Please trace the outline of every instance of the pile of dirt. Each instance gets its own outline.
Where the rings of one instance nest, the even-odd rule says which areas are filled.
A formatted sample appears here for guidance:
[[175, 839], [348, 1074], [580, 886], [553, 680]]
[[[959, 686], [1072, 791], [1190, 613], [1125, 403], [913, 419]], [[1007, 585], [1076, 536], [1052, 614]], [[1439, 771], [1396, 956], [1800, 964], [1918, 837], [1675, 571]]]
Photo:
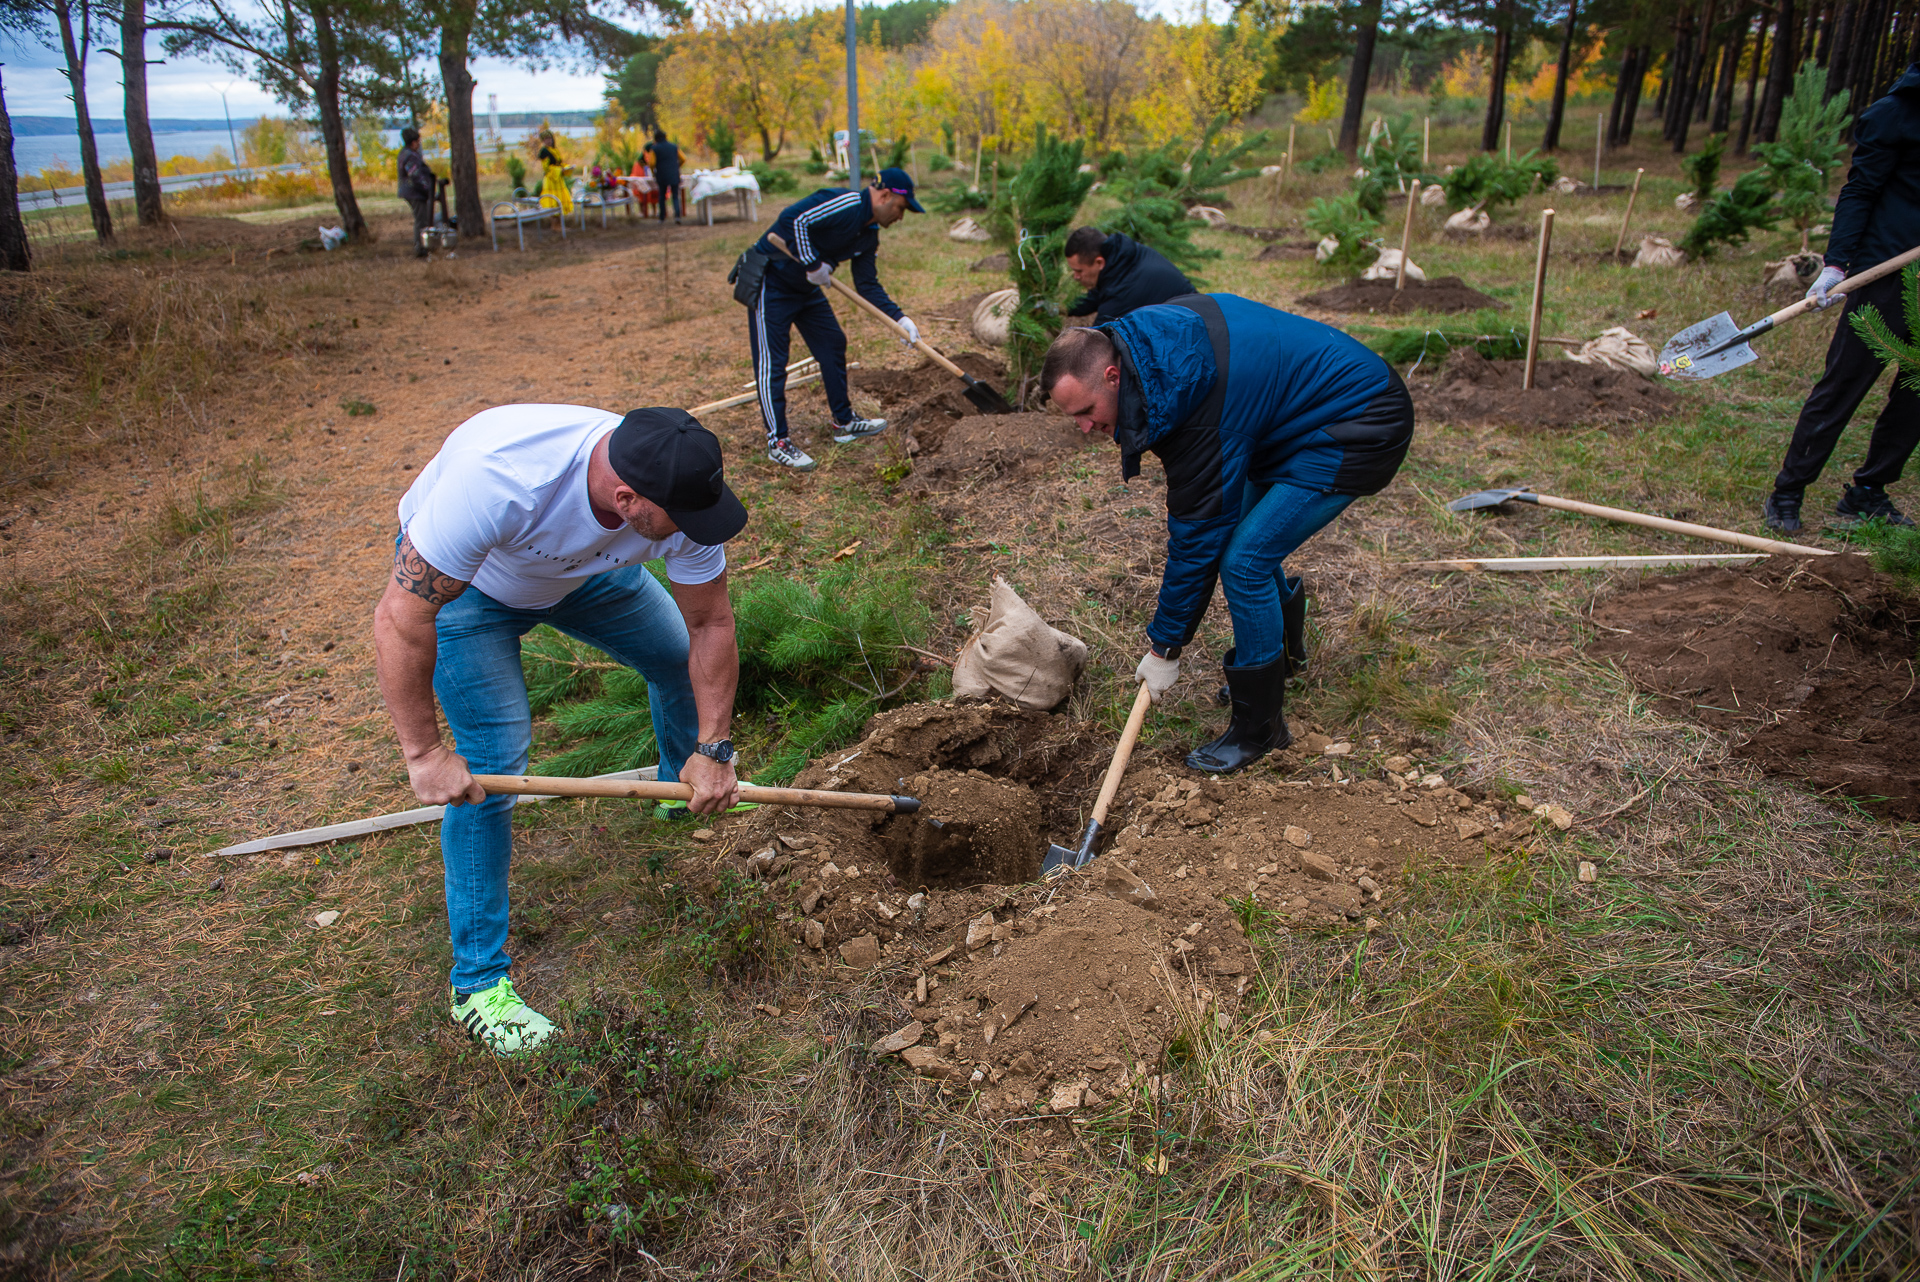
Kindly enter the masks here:
[[[850, 372], [853, 388], [880, 401], [885, 415], [902, 429], [902, 440], [915, 465], [910, 489], [922, 493], [944, 492], [1028, 476], [1065, 456], [1101, 443], [1079, 432], [1071, 419], [1052, 414], [1027, 412], [1008, 415], [985, 415], [966, 398], [964, 384], [930, 360], [911, 370], [863, 369]], [[950, 357], [967, 372], [998, 389], [1005, 387], [1006, 367], [990, 356], [967, 352]]]
[[1090, 726], [997, 702], [945, 702], [906, 706], [875, 717], [861, 743], [812, 764], [796, 781], [798, 786], [918, 795], [924, 806], [917, 816], [819, 809], [762, 809], [723, 820], [713, 833], [725, 863], [771, 880], [805, 956], [858, 980], [879, 967], [902, 999], [898, 1033], [875, 1044], [926, 1076], [976, 1088], [985, 1112], [1069, 1111], [1111, 1097], [1152, 1073], [1178, 1029], [1204, 1020], [1229, 1030], [1256, 968], [1240, 914], [1259, 911], [1290, 927], [1366, 929], [1395, 901], [1407, 869], [1477, 860], [1488, 845], [1532, 830], [1533, 819], [1454, 789], [1401, 758], [1366, 771], [1338, 744], [1312, 759], [1295, 749], [1271, 759], [1281, 772], [1315, 766], [1312, 777], [1292, 781], [1266, 769], [1223, 780], [1186, 770], [1176, 753], [1136, 756], [1108, 817], [1114, 845], [1084, 869], [1053, 883], [1034, 883], [1048, 841], [1075, 846], [1112, 744]]
[[1756, 761], [1769, 773], [1803, 780], [1819, 792], [1845, 792], [1890, 818], [1920, 819], [1920, 709], [1914, 665], [1920, 605], [1858, 555], [1772, 558], [1749, 567], [1705, 569], [1652, 579], [1603, 601], [1592, 616], [1608, 631], [1590, 647], [1596, 653], [1618, 658], [1634, 681], [1688, 714], [1736, 738], [1735, 755]]
[[1679, 398], [1659, 384], [1632, 373], [1565, 360], [1542, 359], [1536, 364], [1535, 388], [1523, 391], [1524, 363], [1519, 360], [1488, 360], [1470, 347], [1454, 350], [1434, 374], [1412, 378], [1409, 384], [1421, 420], [1465, 424], [1489, 423], [1512, 427], [1540, 428], [1641, 423], [1663, 419], [1677, 410]]
[[1267, 244], [1255, 257], [1254, 261], [1309, 260], [1314, 258], [1318, 242], [1309, 239]]
[[983, 291], [924, 309], [918, 315], [925, 319], [970, 326], [973, 314], [983, 299], [1009, 286], [1002, 285], [995, 289]]
[[1481, 231], [1475, 232], [1442, 227], [1443, 233], [1451, 239], [1469, 241], [1480, 240], [1537, 241], [1539, 228], [1537, 223], [1493, 223]]
[[970, 273], [990, 272], [996, 274], [1002, 274], [1010, 272], [1010, 259], [1006, 250], [982, 257], [969, 266]]
[[1396, 290], [1394, 280], [1364, 280], [1356, 278], [1344, 285], [1301, 297], [1298, 304], [1341, 313], [1402, 313], [1421, 311], [1448, 314], [1502, 308], [1506, 305], [1469, 287], [1458, 276], [1444, 276], [1421, 282], [1407, 280], [1404, 290]]
[[1230, 233], [1265, 242], [1277, 241], [1291, 229], [1271, 227], [1259, 227], [1229, 223], [1222, 230]]

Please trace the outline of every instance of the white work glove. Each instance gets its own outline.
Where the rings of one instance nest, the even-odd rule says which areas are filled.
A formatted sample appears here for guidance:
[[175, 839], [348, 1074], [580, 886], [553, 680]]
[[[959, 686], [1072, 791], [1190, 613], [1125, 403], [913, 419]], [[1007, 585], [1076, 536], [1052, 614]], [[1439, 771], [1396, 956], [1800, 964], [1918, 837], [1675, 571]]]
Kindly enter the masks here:
[[1179, 674], [1179, 660], [1160, 657], [1149, 650], [1142, 658], [1136, 670], [1136, 678], [1147, 686], [1152, 702], [1157, 703], [1168, 689], [1174, 684]]
[[832, 276], [832, 267], [824, 261], [815, 265], [805, 273], [808, 281], [821, 289], [827, 289]]
[[914, 321], [910, 317], [902, 316], [895, 322], [906, 332], [902, 340], [904, 346], [911, 348], [920, 341], [920, 333]]
[[1825, 265], [1805, 296], [1819, 308], [1823, 309], [1843, 300], [1844, 296], [1835, 297], [1830, 294], [1831, 289], [1846, 278], [1847, 273], [1844, 269]]

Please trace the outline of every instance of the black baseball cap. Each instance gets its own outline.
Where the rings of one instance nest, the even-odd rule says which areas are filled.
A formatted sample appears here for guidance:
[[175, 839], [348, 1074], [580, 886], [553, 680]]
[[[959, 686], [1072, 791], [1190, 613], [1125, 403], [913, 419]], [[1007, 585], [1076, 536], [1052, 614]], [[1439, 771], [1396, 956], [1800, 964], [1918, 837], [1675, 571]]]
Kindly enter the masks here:
[[738, 534], [748, 521], [747, 510], [725, 482], [722, 452], [718, 438], [684, 410], [660, 407], [631, 410], [614, 430], [609, 443], [609, 461], [617, 476], [637, 493], [659, 506], [692, 542], [706, 547], [721, 544]]
[[925, 213], [924, 209], [915, 197], [915, 185], [913, 179], [905, 170], [895, 167], [887, 167], [880, 170], [878, 176], [879, 185], [906, 197], [907, 208], [916, 213]]

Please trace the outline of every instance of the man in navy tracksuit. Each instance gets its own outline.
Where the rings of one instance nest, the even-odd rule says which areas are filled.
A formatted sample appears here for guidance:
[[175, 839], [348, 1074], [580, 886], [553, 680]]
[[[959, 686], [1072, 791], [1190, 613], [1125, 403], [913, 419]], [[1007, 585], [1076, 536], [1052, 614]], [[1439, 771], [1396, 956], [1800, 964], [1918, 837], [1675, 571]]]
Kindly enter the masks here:
[[1086, 431], [1110, 431], [1122, 450], [1123, 481], [1139, 474], [1141, 453], [1158, 454], [1167, 474], [1169, 541], [1157, 610], [1147, 630], [1148, 649], [1135, 672], [1157, 701], [1178, 676], [1180, 651], [1193, 638], [1219, 580], [1225, 591], [1236, 643], [1223, 657], [1232, 721], [1224, 734], [1188, 755], [1188, 766], [1221, 774], [1236, 770], [1291, 742], [1284, 716], [1284, 685], [1292, 669], [1304, 665], [1304, 596], [1298, 579], [1286, 577], [1282, 560], [1361, 495], [1375, 494], [1391, 481], [1412, 443], [1413, 405], [1402, 379], [1383, 359], [1338, 329], [1232, 295], [1208, 293], [1147, 307], [1098, 328], [1068, 329], [1055, 341], [1042, 367], [1041, 388]]
[[[888, 296], [877, 276], [878, 229], [896, 223], [907, 211], [922, 212], [911, 177], [900, 168], [882, 168], [874, 186], [863, 190], [823, 189], [782, 210], [771, 229], [741, 261], [743, 270], [756, 253], [765, 259], [758, 289], [750, 296], [748, 332], [760, 404], [772, 461], [803, 471], [812, 470], [815, 461], [790, 440], [784, 395], [791, 328], [797, 327], [810, 353], [817, 360], [833, 420], [834, 439], [840, 444], [880, 434], [888, 425], [886, 420], [857, 418], [849, 397], [846, 369], [846, 337], [824, 292], [835, 265], [850, 260], [854, 284], [859, 293], [906, 329], [908, 346], [919, 337], [917, 327]], [[790, 257], [769, 242], [777, 234], [794, 256]]]
[[[1806, 401], [1762, 516], [1766, 525], [1786, 535], [1800, 533], [1804, 489], [1819, 476], [1850, 420], [1887, 365], [1854, 331], [1850, 318], [1862, 307], [1873, 305], [1896, 337], [1910, 339], [1902, 297], [1902, 273], [1895, 273], [1842, 296], [1830, 292], [1847, 275], [1875, 265], [1920, 244], [1920, 63], [1915, 63], [1855, 123], [1851, 170], [1836, 202], [1823, 269], [1806, 296], [1823, 309], [1844, 298], [1847, 308], [1830, 343], [1824, 373]], [[1892, 502], [1885, 487], [1898, 479], [1920, 439], [1920, 393], [1897, 376], [1867, 444], [1866, 456], [1835, 508], [1837, 525], [1850, 526], [1874, 517], [1895, 525], [1914, 524]]]

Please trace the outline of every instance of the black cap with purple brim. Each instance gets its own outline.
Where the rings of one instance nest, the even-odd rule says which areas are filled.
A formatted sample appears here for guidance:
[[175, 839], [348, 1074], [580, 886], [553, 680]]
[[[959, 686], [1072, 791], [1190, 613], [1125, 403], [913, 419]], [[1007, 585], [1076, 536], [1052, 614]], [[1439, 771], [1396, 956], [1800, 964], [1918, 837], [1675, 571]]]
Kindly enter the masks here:
[[877, 179], [880, 186], [906, 197], [906, 205], [909, 210], [916, 213], [924, 213], [924, 209], [915, 196], [915, 185], [913, 179], [905, 170], [895, 167], [887, 167], [880, 170]]
[[608, 460], [621, 481], [663, 510], [692, 542], [706, 547], [721, 544], [738, 534], [748, 521], [747, 510], [725, 482], [722, 452], [718, 438], [684, 410], [671, 408], [647, 408], [630, 411], [611, 435]]

